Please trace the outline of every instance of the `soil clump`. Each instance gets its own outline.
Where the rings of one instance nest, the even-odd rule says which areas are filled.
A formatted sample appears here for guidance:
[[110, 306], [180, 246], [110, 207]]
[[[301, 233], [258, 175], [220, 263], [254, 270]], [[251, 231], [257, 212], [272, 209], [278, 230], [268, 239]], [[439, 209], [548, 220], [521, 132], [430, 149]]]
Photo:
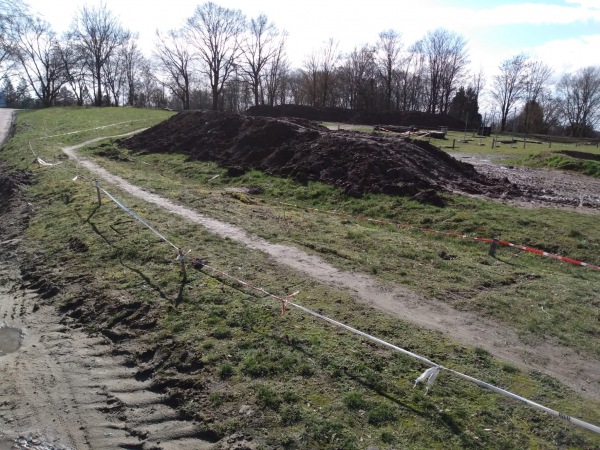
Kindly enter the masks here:
[[122, 145], [132, 150], [147, 153], [183, 153], [194, 159], [214, 161], [228, 168], [228, 176], [236, 176], [253, 169], [284, 177], [291, 177], [301, 182], [318, 181], [342, 188], [347, 195], [360, 196], [368, 192], [411, 197], [419, 201], [441, 206], [445, 203], [438, 193], [457, 192], [494, 197], [520, 196], [524, 194], [507, 180], [489, 178], [478, 173], [471, 164], [460, 162], [429, 143], [393, 135], [370, 134], [339, 130], [331, 131], [304, 119], [292, 118], [275, 118], [209, 111], [193, 111], [181, 113], [158, 125], [122, 141]]

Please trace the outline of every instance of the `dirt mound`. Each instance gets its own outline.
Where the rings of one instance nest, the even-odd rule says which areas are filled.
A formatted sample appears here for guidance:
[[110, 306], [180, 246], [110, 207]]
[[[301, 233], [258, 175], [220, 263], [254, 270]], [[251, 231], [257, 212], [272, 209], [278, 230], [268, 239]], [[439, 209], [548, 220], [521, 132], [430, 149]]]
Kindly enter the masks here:
[[440, 115], [414, 111], [378, 111], [356, 110], [341, 108], [320, 108], [308, 106], [288, 104], [273, 106], [263, 105], [253, 106], [244, 113], [251, 116], [280, 117], [295, 117], [310, 120], [372, 125], [385, 124], [390, 125], [411, 126], [427, 128], [447, 127], [453, 129], [464, 129], [465, 123], [458, 119], [445, 115]]
[[301, 119], [278, 119], [208, 111], [194, 111], [181, 113], [158, 125], [123, 141], [123, 145], [135, 151], [154, 153], [185, 153], [192, 159], [211, 160], [231, 169], [230, 175], [239, 174], [246, 170], [256, 169], [281, 176], [292, 177], [302, 182], [319, 181], [341, 187], [347, 194], [357, 196], [367, 192], [407, 196], [441, 206], [441, 199], [436, 193], [442, 191], [455, 191], [496, 196], [514, 192], [514, 188], [508, 181], [494, 180], [482, 176], [469, 164], [458, 161], [430, 144], [390, 135], [368, 134], [345, 131], [331, 131]]

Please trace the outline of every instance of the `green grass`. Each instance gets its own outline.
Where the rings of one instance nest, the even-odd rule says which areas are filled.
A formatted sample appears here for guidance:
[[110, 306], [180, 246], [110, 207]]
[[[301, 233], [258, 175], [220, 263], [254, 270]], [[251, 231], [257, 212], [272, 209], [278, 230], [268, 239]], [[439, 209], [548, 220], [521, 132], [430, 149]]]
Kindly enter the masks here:
[[[136, 184], [199, 211], [234, 224], [273, 242], [292, 245], [317, 254], [343, 270], [357, 270], [372, 274], [385, 282], [404, 285], [426, 296], [444, 301], [461, 310], [475, 311], [503, 322], [526, 338], [553, 338], [562, 344], [597, 357], [600, 353], [600, 326], [595, 319], [600, 276], [598, 272], [501, 246], [496, 260], [487, 256], [488, 246], [477, 242], [353, 220], [347, 218], [282, 206], [271, 202], [279, 200], [327, 210], [336, 210], [413, 226], [455, 232], [481, 237], [494, 237], [564, 255], [593, 264], [600, 264], [600, 235], [595, 216], [554, 209], [521, 209], [496, 202], [448, 196], [450, 206], [442, 209], [401, 198], [369, 194], [359, 199], [345, 196], [338, 189], [318, 183], [304, 185], [254, 172], [235, 178], [226, 178], [224, 170], [211, 163], [186, 161], [183, 155], [132, 155], [109, 144], [83, 151], [88, 154], [105, 153], [111, 147], [132, 162], [101, 158], [101, 164]], [[259, 186], [265, 191], [259, 197], [225, 190], [244, 186]]]
[[600, 178], [600, 161], [589, 159], [576, 158], [558, 153], [550, 152], [542, 152], [537, 154], [531, 154], [526, 157], [509, 160], [512, 163], [531, 167], [546, 168], [572, 171], [593, 177]]
[[[156, 320], [156, 326], [138, 333], [139, 348], [162, 355], [153, 359], [157, 386], [166, 385], [184, 414], [223, 435], [240, 431], [265, 437], [269, 446], [285, 448], [364, 448], [372, 444], [385, 448], [598, 448], [600, 438], [556, 419], [442, 373], [427, 396], [412, 384], [425, 368], [411, 359], [363, 341], [292, 310], [281, 317], [279, 304], [203, 272], [189, 270], [187, 283], [182, 283], [174, 251], [110, 202], [96, 209], [96, 193], [89, 183], [71, 181], [72, 170], [33, 167], [35, 182], [27, 192], [36, 213], [30, 221], [24, 251], [30, 252], [53, 276], [67, 281], [84, 277], [87, 283], [75, 283], [55, 300], [66, 308], [81, 301], [94, 311], [91, 330], [133, 321], [134, 305], [150, 305], [144, 320]], [[186, 162], [181, 155], [132, 155], [109, 142], [86, 150], [88, 155], [113, 149], [131, 162], [98, 157], [102, 165], [140, 185], [200, 211], [240, 225], [275, 242], [289, 243], [316, 253], [340, 267], [370, 271], [385, 281], [405, 284], [421, 292], [505, 321], [526, 334], [555, 336], [568, 345], [596, 356], [595, 345], [598, 273], [503, 248], [498, 255], [513, 266], [487, 257], [487, 248], [476, 243], [375, 225], [301, 210], [276, 207], [261, 200], [280, 199], [435, 228], [499, 236], [598, 262], [600, 240], [594, 218], [564, 211], [529, 211], [494, 203], [451, 197], [451, 207], [440, 209], [397, 198], [370, 195], [360, 199], [345, 198], [337, 189], [315, 183], [303, 185], [253, 172], [232, 180], [225, 177], [223, 170], [210, 163]], [[442, 337], [354, 302], [349, 295], [306, 278], [229, 239], [223, 239], [116, 190], [110, 190], [174, 242], [193, 249], [192, 254], [209, 259], [214, 266], [277, 294], [301, 290], [297, 302], [434, 360], [574, 416], [598, 423], [600, 403], [583, 399], [549, 377], [520, 370], [496, 360], [481, 349], [464, 348]], [[26, 137], [20, 133], [0, 152], [0, 158], [20, 166], [29, 140], [52, 131], [52, 117], [61, 117], [62, 109], [20, 114], [18, 128], [31, 124]], [[259, 185], [265, 190], [260, 198], [228, 192], [224, 188]], [[87, 252], [73, 252], [68, 243], [74, 237], [87, 246]], [[96, 119], [96, 126], [115, 121], [104, 109], [95, 111], [106, 116]], [[60, 140], [46, 143], [45, 151], [58, 153]], [[94, 110], [67, 110], [75, 122], [80, 113]], [[128, 109], [131, 121], [145, 113]], [[46, 128], [36, 131], [36, 123], [44, 123]]]

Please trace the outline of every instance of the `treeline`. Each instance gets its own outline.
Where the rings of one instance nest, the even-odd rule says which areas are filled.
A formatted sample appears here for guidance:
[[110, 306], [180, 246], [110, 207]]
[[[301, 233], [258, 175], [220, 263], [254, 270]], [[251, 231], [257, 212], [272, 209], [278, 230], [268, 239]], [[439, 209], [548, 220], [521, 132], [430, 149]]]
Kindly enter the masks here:
[[[15, 107], [45, 107], [55, 105], [137, 106], [182, 109], [214, 109], [242, 111], [253, 105], [291, 104], [385, 111], [414, 111], [450, 115], [466, 122], [470, 128], [487, 124], [522, 133], [567, 134], [575, 136], [589, 136], [600, 119], [600, 67], [588, 67], [564, 76], [555, 83], [552, 69], [543, 63], [519, 54], [500, 63], [497, 73], [488, 78], [482, 73], [470, 73], [467, 41], [462, 35], [445, 29], [432, 30], [415, 43], [405, 43], [400, 32], [387, 30], [380, 33], [376, 42], [358, 47], [344, 54], [333, 38], [306, 56], [301, 68], [292, 68], [286, 54], [287, 33], [279, 29], [265, 14], [249, 19], [239, 10], [224, 8], [212, 2], [200, 4], [179, 30], [156, 31], [152, 55], [142, 55], [136, 35], [123, 26], [105, 5], [82, 7], [74, 16], [70, 30], [61, 37], [56, 34], [49, 23], [31, 14], [21, 0], [0, 0], [0, 66], [7, 105]], [[488, 97], [489, 110], [482, 116], [478, 107], [483, 94]]]

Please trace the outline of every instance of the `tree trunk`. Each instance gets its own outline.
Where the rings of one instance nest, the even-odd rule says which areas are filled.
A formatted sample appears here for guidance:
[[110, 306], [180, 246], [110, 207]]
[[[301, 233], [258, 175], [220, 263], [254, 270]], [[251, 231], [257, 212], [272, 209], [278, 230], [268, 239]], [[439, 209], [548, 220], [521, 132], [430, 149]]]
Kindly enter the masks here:
[[97, 86], [97, 95], [95, 103], [95, 106], [100, 107], [102, 106], [102, 99], [101, 78], [101, 67], [97, 65], [96, 72], [96, 76], [98, 85]]

